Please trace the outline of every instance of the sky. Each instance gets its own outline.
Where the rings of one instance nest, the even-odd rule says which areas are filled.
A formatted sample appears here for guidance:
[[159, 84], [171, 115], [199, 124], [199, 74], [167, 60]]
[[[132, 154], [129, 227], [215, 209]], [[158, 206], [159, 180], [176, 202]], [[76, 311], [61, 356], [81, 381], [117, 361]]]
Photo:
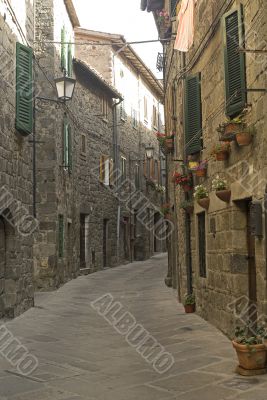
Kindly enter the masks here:
[[[158, 35], [154, 20], [152, 13], [148, 13], [140, 10], [140, 6], [141, 0], [73, 0], [82, 27], [85, 28], [123, 35], [127, 41], [133, 41], [154, 40], [158, 39]], [[133, 47], [138, 54], [157, 77], [161, 79], [161, 75], [156, 69], [157, 52], [162, 52], [161, 42], [153, 43], [133, 45]]]

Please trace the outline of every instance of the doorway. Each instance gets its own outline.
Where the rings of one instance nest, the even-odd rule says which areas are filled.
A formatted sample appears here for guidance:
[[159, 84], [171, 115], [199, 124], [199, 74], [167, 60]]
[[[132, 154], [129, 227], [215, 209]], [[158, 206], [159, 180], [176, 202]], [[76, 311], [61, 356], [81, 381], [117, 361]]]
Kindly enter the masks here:
[[107, 268], [108, 266], [108, 221], [109, 223], [108, 219], [104, 219], [103, 222], [103, 268]]
[[245, 202], [245, 207], [247, 222], [247, 248], [248, 270], [248, 286], [249, 308], [249, 313], [248, 317], [250, 321], [252, 326], [256, 327], [258, 314], [257, 311], [257, 278], [255, 256], [255, 236], [252, 235], [250, 214], [252, 202], [249, 200]]
[[0, 217], [0, 317], [1, 319], [4, 315], [5, 311], [4, 307], [5, 301], [4, 302], [5, 292], [5, 280], [6, 260], [6, 242], [5, 225], [4, 221], [2, 217]]

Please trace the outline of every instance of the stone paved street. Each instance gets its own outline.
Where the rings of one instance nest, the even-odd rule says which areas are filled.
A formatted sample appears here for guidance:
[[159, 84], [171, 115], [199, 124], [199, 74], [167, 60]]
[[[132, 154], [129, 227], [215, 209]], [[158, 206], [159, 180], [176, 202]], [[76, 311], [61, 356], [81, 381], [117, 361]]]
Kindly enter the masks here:
[[[167, 263], [166, 255], [158, 255], [143, 263], [135, 263], [81, 277], [67, 284], [56, 292], [37, 294], [36, 307], [7, 324], [8, 328], [39, 360], [39, 366], [35, 372], [27, 377], [20, 376], [17, 370], [1, 357], [0, 362], [0, 400], [175, 400], [221, 400], [225, 399], [248, 400], [266, 400], [267, 392], [267, 377], [241, 378], [233, 372], [236, 364], [235, 355], [229, 340], [218, 331], [196, 315], [184, 314], [182, 306], [177, 303], [176, 294], [166, 287], [163, 282]], [[113, 327], [90, 306], [91, 301], [106, 293], [111, 293], [116, 301], [121, 302], [124, 308], [133, 314], [137, 322], [143, 325], [175, 358], [175, 362], [169, 371], [161, 375], [132, 348], [126, 343], [125, 338], [116, 332]]]

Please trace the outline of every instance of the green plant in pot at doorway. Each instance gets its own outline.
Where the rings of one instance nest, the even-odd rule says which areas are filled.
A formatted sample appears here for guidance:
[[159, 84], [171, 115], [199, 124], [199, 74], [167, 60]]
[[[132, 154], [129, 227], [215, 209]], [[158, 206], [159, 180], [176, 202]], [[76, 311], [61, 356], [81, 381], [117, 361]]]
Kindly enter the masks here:
[[195, 311], [195, 296], [192, 292], [192, 294], [187, 294], [185, 298], [184, 305], [185, 313], [194, 313]]
[[237, 373], [244, 376], [253, 375], [263, 374], [267, 372], [267, 367], [266, 363], [267, 357], [267, 348], [266, 346], [267, 332], [266, 328], [260, 327], [256, 328], [252, 331], [250, 326], [243, 327], [237, 327], [235, 331], [235, 336], [232, 342], [237, 354], [239, 365], [236, 370]]

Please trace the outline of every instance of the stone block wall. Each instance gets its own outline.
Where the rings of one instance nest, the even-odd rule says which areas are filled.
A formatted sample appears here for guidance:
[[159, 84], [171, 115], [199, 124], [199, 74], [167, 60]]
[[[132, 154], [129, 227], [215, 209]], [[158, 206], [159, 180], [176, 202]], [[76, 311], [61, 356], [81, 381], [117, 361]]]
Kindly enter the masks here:
[[[264, 196], [267, 178], [266, 169], [265, 145], [266, 107], [266, 95], [260, 91], [249, 91], [247, 100], [249, 112], [246, 117], [248, 125], [255, 131], [252, 143], [242, 148], [235, 143], [231, 142], [231, 154], [226, 162], [217, 162], [211, 155], [212, 148], [220, 140], [216, 129], [221, 123], [226, 121], [225, 108], [224, 69], [221, 15], [225, 12], [234, 9], [242, 2], [244, 9], [246, 48], [261, 50], [266, 46], [266, 4], [261, 1], [245, 1], [233, 1], [229, 7], [224, 9], [224, 1], [216, 2], [198, 1], [195, 10], [195, 33], [194, 44], [183, 60], [181, 53], [172, 50], [171, 46], [166, 46], [167, 64], [165, 73], [166, 97], [165, 113], [167, 127], [172, 125], [171, 112], [172, 103], [171, 90], [172, 85], [176, 84], [176, 107], [178, 118], [174, 125], [177, 133], [176, 144], [176, 158], [184, 158], [183, 96], [184, 84], [180, 71], [184, 60], [188, 76], [201, 72], [201, 97], [202, 103], [203, 149], [200, 155], [202, 159], [208, 159], [207, 179], [195, 179], [195, 184], [203, 183], [210, 193], [210, 207], [206, 214], [206, 248], [207, 278], [201, 278], [199, 272], [197, 214], [204, 211], [195, 203], [194, 214], [191, 218], [192, 281], [197, 300], [197, 311], [205, 318], [209, 320], [226, 333], [231, 336], [237, 322], [234, 312], [228, 305], [242, 296], [249, 297], [248, 269], [247, 226], [246, 212], [244, 208], [245, 201], [249, 199], [261, 201], [264, 210]], [[177, 265], [173, 260], [172, 269], [178, 269], [179, 289], [182, 301], [186, 293], [188, 280], [186, 257], [184, 212], [178, 208], [185, 194], [176, 188], [178, 242], [176, 251], [179, 255]], [[262, 237], [255, 239], [258, 314], [266, 313], [267, 290], [266, 285], [266, 256], [265, 251], [266, 231]], [[263, 53], [246, 53], [246, 75], [248, 88], [265, 88], [266, 80], [266, 58]], [[226, 204], [219, 200], [212, 191], [212, 180], [218, 175], [227, 180], [232, 194], [230, 203]], [[170, 173], [181, 168], [172, 164], [170, 159]], [[213, 33], [209, 34], [210, 25], [214, 26]], [[177, 22], [173, 22], [173, 31], [176, 31]], [[168, 191], [172, 191], [171, 184]], [[216, 233], [212, 231], [216, 226]]]
[[[23, 137], [15, 128], [16, 104], [16, 42], [31, 46], [33, 42], [33, 6], [32, 1], [28, 1], [22, 6], [12, 2], [12, 8], [1, 0], [0, 5], [0, 52], [1, 56], [0, 77], [0, 210], [0, 317], [15, 317], [32, 306], [34, 302], [33, 289], [33, 275], [32, 246], [34, 234], [23, 234], [25, 220], [23, 216], [32, 216], [32, 152], [28, 137]], [[15, 23], [14, 14], [19, 18]]]

